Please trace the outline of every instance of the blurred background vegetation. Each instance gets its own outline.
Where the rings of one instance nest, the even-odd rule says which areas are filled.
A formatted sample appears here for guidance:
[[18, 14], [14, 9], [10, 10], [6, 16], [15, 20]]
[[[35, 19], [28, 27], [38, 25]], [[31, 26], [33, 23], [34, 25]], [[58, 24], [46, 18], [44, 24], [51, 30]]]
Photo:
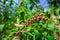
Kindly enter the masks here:
[[[0, 40], [60, 40], [60, 0], [42, 0], [43, 2], [43, 3], [39, 5], [41, 6], [36, 5], [39, 3], [39, 0], [17, 0], [20, 2], [16, 3], [14, 0], [0, 0]], [[17, 24], [24, 24], [22, 23], [29, 22], [27, 21], [36, 15], [38, 14], [43, 14], [43, 16], [42, 20], [37, 21], [27, 27], [28, 26], [24, 27], [19, 26], [21, 27], [18, 27], [14, 26], [15, 22]], [[46, 1], [48, 1], [49, 7], [49, 8], [45, 10], [44, 7], [44, 5]], [[16, 32], [17, 33], [20, 29], [21, 33], [20, 31], [19, 34], [16, 36], [14, 36]], [[14, 4], [15, 2], [15, 6]]]

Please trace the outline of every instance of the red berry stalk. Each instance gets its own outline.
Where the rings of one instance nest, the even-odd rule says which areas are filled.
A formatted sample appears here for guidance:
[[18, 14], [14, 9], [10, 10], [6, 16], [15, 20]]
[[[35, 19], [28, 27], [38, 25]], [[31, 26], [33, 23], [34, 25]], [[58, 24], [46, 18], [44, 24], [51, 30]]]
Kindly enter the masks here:
[[41, 20], [43, 16], [38, 14], [39, 15], [36, 15], [32, 18], [27, 21], [29, 22], [26, 22], [22, 25], [28, 26], [35, 22], [36, 21]]

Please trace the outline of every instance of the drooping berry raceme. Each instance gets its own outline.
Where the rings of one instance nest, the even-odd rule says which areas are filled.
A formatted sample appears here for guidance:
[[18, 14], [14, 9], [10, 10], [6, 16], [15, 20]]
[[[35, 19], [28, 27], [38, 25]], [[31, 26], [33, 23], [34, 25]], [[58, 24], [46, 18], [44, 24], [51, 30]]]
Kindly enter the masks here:
[[[23, 25], [27, 27], [28, 26], [37, 21], [42, 19], [43, 17], [43, 16], [39, 14], [37, 15], [36, 15], [23, 24]], [[18, 30], [20, 31], [16, 32], [15, 37], [17, 35], [21, 32], [23, 31]]]
[[25, 26], [29, 26], [30, 25], [36, 21], [40, 20], [44, 17], [43, 16], [38, 14], [39, 15], [36, 15], [30, 19], [28, 20], [29, 21], [24, 23]]

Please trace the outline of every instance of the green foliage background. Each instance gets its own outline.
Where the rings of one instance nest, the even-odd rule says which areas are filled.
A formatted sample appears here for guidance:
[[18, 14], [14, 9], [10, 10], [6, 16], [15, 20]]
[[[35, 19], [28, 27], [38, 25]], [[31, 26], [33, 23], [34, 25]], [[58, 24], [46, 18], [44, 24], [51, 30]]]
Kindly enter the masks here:
[[[10, 40], [12, 36], [13, 37], [13, 40], [21, 40], [22, 39], [22, 40], [58, 40], [58, 38], [54, 35], [54, 33], [57, 33], [58, 34], [58, 37], [60, 35], [60, 31], [59, 28], [60, 26], [58, 27], [57, 26], [60, 25], [60, 17], [59, 16], [60, 16], [60, 6], [59, 5], [56, 5], [54, 4], [54, 0], [51, 0], [49, 2], [50, 3], [50, 8], [49, 9], [47, 9], [47, 11], [45, 12], [44, 12], [42, 7], [38, 7], [36, 6], [37, 0], [33, 0], [31, 1], [31, 0], [26, 0], [25, 2], [24, 0], [21, 0], [20, 5], [18, 5], [14, 8], [12, 6], [13, 5], [13, 0], [10, 0], [10, 1], [8, 5], [6, 5], [6, 1], [8, 1], [8, 0], [4, 0], [0, 2], [2, 3], [2, 6], [0, 6], [0, 40]], [[16, 27], [13, 25], [13, 23], [17, 23], [17, 24], [19, 23], [19, 24], [21, 24], [28, 21], [30, 18], [32, 18], [34, 15], [41, 14], [45, 15], [42, 17], [45, 18], [42, 20], [41, 21], [37, 21], [32, 24], [29, 26], [28, 27], [22, 27], [20, 26], [20, 27]], [[15, 37], [13, 37], [14, 35], [18, 30], [23, 30], [27, 32], [20, 32], [18, 35], [18, 36], [16, 36], [16, 38]], [[34, 4], [31, 7], [24, 6], [24, 3], [25, 5], [31, 4], [31, 3]], [[58, 3], [55, 4], [60, 4], [59, 2], [59, 0], [57, 0]], [[19, 19], [19, 21], [17, 19]], [[55, 22], [54, 20], [56, 20]], [[31, 10], [34, 9], [34, 10]], [[52, 17], [52, 16], [54, 16]], [[45, 19], [47, 19], [45, 20]], [[6, 5], [6, 6], [5, 5]]]

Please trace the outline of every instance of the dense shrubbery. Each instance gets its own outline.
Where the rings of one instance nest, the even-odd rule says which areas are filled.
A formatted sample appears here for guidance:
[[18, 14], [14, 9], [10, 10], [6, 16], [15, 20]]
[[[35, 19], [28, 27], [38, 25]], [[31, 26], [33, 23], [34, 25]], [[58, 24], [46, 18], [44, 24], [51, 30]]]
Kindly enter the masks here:
[[[9, 2], [9, 5], [7, 5], [5, 6], [5, 3], [6, 1], [3, 1], [2, 6], [0, 6], [0, 38], [1, 40], [12, 40], [13, 39], [13, 40], [59, 40], [60, 37], [60, 7], [58, 6], [58, 8], [54, 6], [52, 6], [51, 8], [48, 9], [48, 8], [46, 12], [45, 12], [41, 9], [41, 7], [36, 7], [36, 3], [35, 2], [38, 2], [34, 0], [34, 1], [30, 1], [29, 0], [25, 2], [25, 1], [21, 2], [21, 4], [18, 6], [14, 8], [12, 7], [12, 3], [13, 1]], [[30, 8], [26, 6], [24, 6], [24, 4], [27, 5], [33, 3], [33, 5]], [[25, 26], [21, 24], [25, 24], [26, 25], [28, 24], [28, 26]], [[37, 15], [40, 15], [40, 16], [37, 16]], [[15, 24], [18, 24], [18, 25], [15, 25]], [[38, 17], [36, 18], [36, 16]], [[41, 19], [39, 20], [39, 18]], [[18, 25], [20, 25], [20, 27]], [[24, 26], [23, 28], [22, 26]], [[32, 9], [34, 9], [32, 10]], [[4, 3], [4, 4], [3, 4]], [[33, 6], [34, 5], [34, 6]], [[42, 15], [42, 16], [41, 16]], [[34, 20], [35, 19], [35, 20]], [[33, 22], [32, 21], [33, 21]], [[22, 25], [22, 26], [21, 25]]]

